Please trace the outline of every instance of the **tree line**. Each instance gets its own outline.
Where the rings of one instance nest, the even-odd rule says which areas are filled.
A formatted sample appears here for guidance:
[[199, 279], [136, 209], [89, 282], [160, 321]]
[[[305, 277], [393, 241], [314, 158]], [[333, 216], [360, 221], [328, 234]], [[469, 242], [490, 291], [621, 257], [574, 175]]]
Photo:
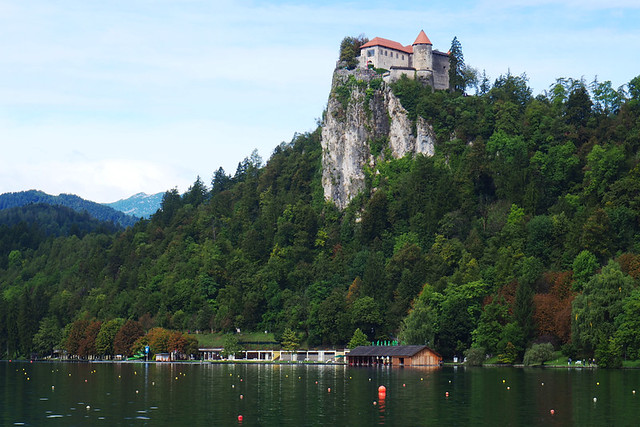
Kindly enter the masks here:
[[320, 129], [295, 136], [291, 142], [278, 145], [265, 165], [256, 153], [241, 161], [233, 175], [218, 168], [209, 184], [198, 178], [184, 195], [174, 189], [166, 192], [159, 212], [123, 231], [40, 237], [30, 246], [20, 246], [20, 238], [6, 245], [23, 248], [0, 264], [0, 352], [9, 357], [43, 350], [40, 331], [58, 331], [67, 341], [76, 321], [101, 322], [99, 330], [115, 319], [138, 320], [145, 330], [204, 331], [273, 330], [279, 342], [287, 329], [296, 333], [308, 347], [347, 345], [357, 329], [369, 340], [396, 340], [412, 344], [428, 344], [447, 358], [474, 347], [507, 360], [521, 360], [531, 344], [547, 343], [570, 354], [588, 356], [615, 366], [622, 358], [640, 358], [640, 325], [636, 325], [640, 255], [640, 189], [638, 153], [640, 142], [640, 76], [614, 91], [609, 83], [559, 78], [546, 92], [534, 97], [525, 77], [505, 74], [490, 84], [486, 75], [476, 84], [477, 94], [465, 95], [462, 90], [436, 91], [405, 78], [391, 86], [413, 120], [423, 116], [433, 127], [438, 139], [435, 155], [392, 159], [383, 140], [374, 166], [368, 172], [366, 189], [342, 212], [322, 197]]

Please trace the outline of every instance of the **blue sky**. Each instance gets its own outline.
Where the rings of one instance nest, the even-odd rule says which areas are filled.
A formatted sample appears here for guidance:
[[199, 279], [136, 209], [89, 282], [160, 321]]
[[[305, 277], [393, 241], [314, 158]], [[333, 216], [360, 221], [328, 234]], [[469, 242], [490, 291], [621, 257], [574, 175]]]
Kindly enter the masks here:
[[509, 71], [514, 74], [526, 72], [535, 95], [542, 92], [559, 77], [611, 80], [616, 88], [640, 74], [640, 2], [628, 0], [566, 0], [464, 1], [353, 1], [288, 2], [169, 0], [86, 1], [0, 0], [0, 193], [37, 188], [52, 194], [73, 193], [98, 202], [112, 202], [141, 191], [153, 193], [176, 187], [184, 192], [198, 175], [207, 183], [220, 165], [231, 175], [239, 162], [256, 148], [266, 161], [277, 144], [290, 140], [295, 132], [311, 131], [325, 108], [340, 41], [345, 35], [381, 36], [409, 45], [423, 28], [437, 49], [447, 51], [455, 35], [461, 42], [466, 63], [495, 78]]

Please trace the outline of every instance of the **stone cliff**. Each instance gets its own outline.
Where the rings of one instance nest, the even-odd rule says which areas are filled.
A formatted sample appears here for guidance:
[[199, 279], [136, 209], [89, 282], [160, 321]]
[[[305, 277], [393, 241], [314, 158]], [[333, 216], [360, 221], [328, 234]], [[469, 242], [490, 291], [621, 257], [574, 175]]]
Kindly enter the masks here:
[[352, 71], [337, 69], [333, 77], [332, 87], [322, 128], [322, 163], [323, 167], [322, 180], [325, 198], [334, 202], [340, 209], [344, 209], [352, 198], [365, 188], [365, 167], [375, 167], [376, 162], [388, 156], [396, 158], [403, 157], [408, 153], [430, 155], [434, 154], [435, 135], [432, 128], [424, 119], [420, 118], [414, 123], [408, 118], [407, 113], [388, 85], [373, 70], [357, 69]]

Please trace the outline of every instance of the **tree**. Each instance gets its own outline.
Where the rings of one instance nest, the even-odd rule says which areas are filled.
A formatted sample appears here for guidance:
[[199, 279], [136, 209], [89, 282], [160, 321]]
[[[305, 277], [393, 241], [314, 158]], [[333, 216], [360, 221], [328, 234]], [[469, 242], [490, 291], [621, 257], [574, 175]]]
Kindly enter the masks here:
[[132, 347], [136, 340], [144, 335], [143, 329], [139, 322], [131, 320], [127, 320], [119, 330], [114, 339], [114, 350], [115, 354], [123, 355], [128, 357], [133, 355]]
[[424, 345], [433, 346], [434, 344], [436, 313], [425, 298], [418, 296], [414, 302], [413, 308], [409, 312], [405, 319], [402, 321], [398, 335], [398, 338], [401, 343], [411, 345]]
[[120, 329], [124, 324], [124, 320], [120, 319], [113, 319], [103, 323], [96, 337], [95, 344], [96, 351], [98, 355], [107, 356], [114, 356], [114, 341], [117, 334]]
[[620, 348], [621, 356], [631, 359], [640, 359], [640, 289], [635, 289], [623, 302], [623, 312], [615, 318], [615, 323], [616, 329], [614, 334], [615, 342]]
[[465, 67], [463, 54], [461, 45], [456, 36], [452, 41], [449, 53], [449, 60], [450, 64], [449, 71], [449, 88], [454, 91], [464, 92], [465, 88]]
[[227, 175], [224, 169], [221, 167], [216, 170], [212, 178], [211, 185], [211, 195], [213, 196], [217, 194], [230, 188], [231, 184], [232, 184], [232, 180], [231, 176]]
[[479, 319], [476, 329], [472, 332], [473, 342], [473, 346], [480, 347], [490, 354], [496, 354], [500, 340], [502, 329], [508, 320], [509, 314], [509, 310], [502, 296], [498, 296], [485, 306]]
[[597, 259], [589, 250], [582, 250], [575, 258], [572, 265], [573, 270], [574, 290], [581, 290], [588, 281], [592, 278], [599, 266]]
[[545, 364], [544, 362], [552, 359], [553, 355], [553, 347], [551, 343], [544, 343], [540, 344], [533, 344], [525, 353], [523, 361], [524, 365], [528, 366]]
[[481, 347], [472, 347], [463, 352], [466, 359], [465, 363], [469, 366], [481, 366], [486, 358], [485, 348]]
[[348, 69], [354, 69], [358, 64], [357, 58], [360, 54], [360, 47], [369, 41], [364, 34], [354, 37], [348, 36], [343, 39], [340, 46], [339, 62]]
[[296, 351], [299, 346], [299, 338], [297, 334], [292, 330], [290, 328], [286, 328], [282, 334], [281, 343], [282, 349], [286, 351]]
[[348, 348], [352, 349], [359, 346], [366, 346], [370, 345], [370, 343], [367, 337], [360, 329], [361, 328], [357, 328], [354, 332], [353, 336], [352, 337], [347, 346]]
[[239, 343], [238, 339], [235, 335], [231, 334], [226, 334], [223, 345], [223, 350], [221, 353], [224, 358], [228, 358], [232, 355], [234, 356], [242, 351], [243, 347]]
[[53, 317], [45, 317], [40, 323], [39, 331], [34, 335], [33, 340], [34, 349], [40, 356], [51, 355], [53, 354], [53, 350], [59, 345], [62, 337], [61, 329], [58, 325], [57, 320]]
[[633, 287], [633, 279], [622, 272], [619, 265], [615, 261], [611, 260], [600, 273], [592, 277], [584, 287], [583, 293], [578, 295], [573, 302], [572, 319], [572, 337], [574, 342], [588, 354], [593, 354], [597, 348], [608, 348], [610, 339], [616, 332], [615, 318], [624, 311], [624, 299], [631, 294]]
[[95, 320], [90, 322], [85, 329], [82, 339], [77, 350], [77, 354], [81, 357], [93, 356], [97, 354], [96, 345], [96, 338], [101, 328], [101, 322]]
[[565, 119], [568, 124], [576, 127], [577, 128], [586, 126], [589, 118], [591, 116], [592, 102], [584, 85], [581, 85], [572, 90], [565, 104]]
[[167, 353], [174, 350], [170, 345], [173, 333], [166, 329], [160, 327], [156, 327], [151, 329], [146, 335], [150, 349], [151, 353], [157, 354], [160, 353]]
[[71, 324], [68, 335], [66, 339], [65, 347], [67, 351], [70, 355], [78, 355], [81, 344], [85, 334], [85, 330], [88, 326], [90, 322], [85, 319], [78, 319]]
[[518, 350], [512, 342], [508, 341], [504, 348], [503, 352], [498, 355], [498, 363], [505, 364], [512, 364], [516, 362], [518, 355]]

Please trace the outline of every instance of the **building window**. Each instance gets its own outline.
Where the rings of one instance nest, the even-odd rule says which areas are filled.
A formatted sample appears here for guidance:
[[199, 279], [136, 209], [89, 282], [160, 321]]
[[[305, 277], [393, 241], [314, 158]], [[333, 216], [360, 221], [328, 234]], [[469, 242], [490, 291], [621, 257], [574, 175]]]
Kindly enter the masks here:
[[399, 56], [398, 52], [397, 54], [396, 52], [396, 58], [400, 57]]
[[374, 49], [371, 49], [367, 50], [367, 56], [370, 57], [374, 56], [375, 52], [375, 50]]
[[404, 55], [402, 55], [402, 60], [404, 60]]

